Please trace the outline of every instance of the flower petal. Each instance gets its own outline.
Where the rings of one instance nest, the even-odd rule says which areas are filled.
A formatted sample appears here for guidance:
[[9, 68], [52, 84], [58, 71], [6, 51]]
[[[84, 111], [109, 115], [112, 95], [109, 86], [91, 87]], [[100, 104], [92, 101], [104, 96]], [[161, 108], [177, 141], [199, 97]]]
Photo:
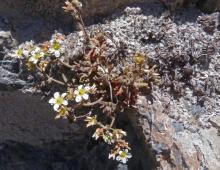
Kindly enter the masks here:
[[36, 47], [34, 51], [36, 52], [40, 52], [40, 48], [38, 47]]
[[64, 100], [62, 104], [66, 106], [68, 105], [68, 101], [66, 100]]
[[82, 101], [82, 97], [78, 95], [77, 97], [76, 95], [75, 101], [78, 103]]
[[119, 157], [118, 155], [116, 158], [117, 161], [120, 161], [121, 159], [120, 155]]
[[126, 158], [122, 158], [121, 160], [123, 164], [124, 162], [124, 165], [127, 161], [127, 159]]
[[83, 87], [83, 85], [79, 85], [81, 86], [78, 86], [78, 90], [82, 89]]
[[29, 54], [29, 51], [27, 50], [23, 50], [23, 53], [26, 58]]
[[44, 56], [44, 52], [40, 52], [40, 56], [43, 57]]
[[58, 111], [59, 107], [59, 104], [55, 104], [54, 107], [53, 107], [55, 111]]
[[79, 91], [77, 90], [75, 90], [74, 93], [75, 95], [79, 95]]
[[57, 93], [54, 93], [54, 97], [55, 99], [59, 97], [60, 97], [60, 93], [59, 92], [55, 92]]
[[88, 94], [84, 94], [82, 97], [84, 98], [82, 99], [88, 100], [89, 96]]
[[55, 57], [58, 58], [60, 57], [60, 52], [56, 50], [54, 53]]
[[52, 97], [49, 101], [50, 104], [55, 104], [56, 100], [53, 98]]
[[86, 86], [85, 89], [86, 91], [90, 91], [91, 87], [90, 89], [90, 86]]
[[63, 96], [63, 98], [67, 96], [67, 93], [63, 93], [61, 96], [62, 98]]

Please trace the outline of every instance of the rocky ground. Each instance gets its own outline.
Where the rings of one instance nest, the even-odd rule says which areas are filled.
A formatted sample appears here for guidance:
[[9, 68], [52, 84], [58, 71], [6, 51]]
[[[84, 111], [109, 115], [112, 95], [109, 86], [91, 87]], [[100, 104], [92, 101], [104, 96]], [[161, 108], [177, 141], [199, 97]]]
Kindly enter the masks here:
[[[103, 19], [101, 23], [88, 26], [88, 30], [100, 30], [112, 36], [114, 40], [124, 47], [127, 46], [127, 56], [132, 56], [137, 52], [146, 53], [149, 65], [156, 65], [161, 77], [161, 85], [153, 88], [152, 96], [140, 96], [138, 102], [139, 112], [130, 111], [127, 118], [123, 118], [119, 125], [128, 131], [134, 155], [128, 166], [116, 165], [112, 162], [107, 163], [106, 157], [100, 154], [103, 148], [108, 149], [103, 145], [98, 146], [84, 134], [82, 128], [74, 125], [69, 125], [64, 122], [54, 122], [53, 117], [47, 105], [37, 97], [30, 96], [16, 92], [11, 92], [12, 89], [19, 89], [27, 86], [27, 82], [21, 79], [19, 61], [8, 57], [8, 50], [16, 46], [20, 42], [37, 37], [38, 41], [47, 38], [49, 33], [45, 33], [48, 27], [52, 30], [57, 28], [56, 24], [47, 26], [43, 25], [33, 30], [40, 22], [45, 23], [43, 19], [32, 20], [25, 25], [15, 22], [5, 15], [1, 15], [0, 26], [0, 83], [1, 95], [0, 114], [2, 118], [0, 122], [0, 170], [29, 169], [36, 167], [41, 170], [48, 169], [54, 170], [63, 169], [125, 169], [136, 170], [159, 169], [169, 170], [174, 169], [187, 169], [216, 170], [220, 169], [220, 139], [219, 135], [220, 123], [220, 13], [204, 14], [193, 6], [170, 13], [158, 1], [149, 3], [139, 4], [120, 10], [109, 17]], [[68, 51], [72, 54], [80, 52], [80, 43], [76, 40], [79, 36], [78, 31], [68, 35], [67, 44], [71, 50]], [[64, 26], [59, 28], [66, 32], [72, 29]], [[46, 36], [38, 37], [41, 32]], [[36, 155], [40, 158], [35, 163]], [[11, 24], [18, 26], [11, 28]], [[31, 109], [30, 113], [25, 111]], [[88, 166], [84, 167], [86, 162]]]
[[[220, 168], [219, 159], [219, 140], [220, 102], [219, 90], [220, 78], [219, 74], [220, 58], [219, 52], [220, 46], [219, 13], [215, 13], [208, 15], [204, 15], [198, 10], [194, 8], [190, 8], [184, 11], [176, 12], [173, 16], [166, 12], [157, 3], [150, 6], [146, 6], [130, 8], [126, 8], [123, 14], [112, 19], [100, 26], [105, 32], [111, 32], [116, 39], [128, 45], [128, 54], [133, 55], [137, 50], [143, 53], [147, 54], [149, 63], [157, 65], [159, 71], [162, 77], [162, 82], [160, 87], [155, 87], [154, 93], [152, 94], [151, 99], [141, 96], [139, 102], [141, 116], [138, 121], [142, 126], [141, 132], [144, 134], [145, 142], [150, 143], [157, 156], [157, 160], [160, 161], [162, 169], [211, 169], [215, 170]], [[97, 26], [92, 26], [93, 30]]]

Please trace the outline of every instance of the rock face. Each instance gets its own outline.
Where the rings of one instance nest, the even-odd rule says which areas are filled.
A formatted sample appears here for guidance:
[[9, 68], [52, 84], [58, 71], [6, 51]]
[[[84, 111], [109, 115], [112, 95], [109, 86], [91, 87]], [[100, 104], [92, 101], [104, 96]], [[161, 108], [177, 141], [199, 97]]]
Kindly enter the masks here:
[[0, 170], [49, 170], [60, 170], [103, 169], [116, 169], [115, 161], [109, 161], [107, 157], [107, 146], [102, 144], [98, 145], [91, 140], [85, 130], [86, 129], [74, 124], [70, 124], [65, 120], [54, 120], [54, 115], [46, 101], [40, 100], [40, 96], [33, 96], [17, 91], [0, 91], [0, 118], [1, 116], [0, 125], [1, 132], [0, 135]]
[[[102, 31], [111, 32], [116, 41], [126, 43], [129, 50], [127, 54], [131, 57], [138, 51], [146, 54], [149, 63], [157, 66], [162, 78], [161, 87], [154, 87], [154, 93], [150, 96], [140, 96], [138, 103], [138, 112], [134, 111], [128, 114], [130, 121], [142, 142], [150, 158], [153, 155], [157, 159], [160, 169], [168, 170], [173, 169], [209, 169], [214, 170], [220, 168], [219, 159], [220, 150], [218, 145], [220, 138], [218, 134], [219, 128], [220, 105], [219, 94], [219, 65], [220, 33], [218, 27], [218, 23], [219, 13], [214, 13], [210, 15], [202, 15], [202, 13], [194, 8], [190, 8], [184, 12], [176, 13], [172, 17], [162, 9], [160, 4], [152, 3], [150, 9], [147, 5], [140, 8], [127, 8], [124, 14], [119, 17], [104, 24], [97, 26], [93, 25], [90, 29], [102, 28]], [[158, 16], [158, 13], [163, 14]]]
[[220, 10], [220, 0], [160, 0], [166, 7], [172, 11], [174, 11], [181, 8], [185, 6], [185, 7], [190, 5], [193, 4], [197, 4], [198, 7], [203, 11], [209, 13], [213, 12], [218, 11]]
[[220, 11], [220, 0], [202, 0], [199, 4], [198, 2], [198, 6], [201, 7], [199, 8], [206, 12], [210, 13], [216, 11]]
[[[18, 0], [2, 0], [0, 8], [0, 30], [10, 30], [12, 34], [17, 41], [21, 42], [29, 40], [41, 41], [45, 39], [49, 39], [51, 34], [56, 30], [60, 30], [63, 32], [71, 32], [74, 27], [73, 18], [68, 14], [66, 14], [62, 8], [64, 5], [65, 0]], [[106, 16], [118, 8], [127, 5], [145, 1], [143, 0], [103, 0], [82, 0], [83, 6], [83, 11], [82, 11], [84, 18], [87, 18], [88, 23], [92, 23], [97, 20], [91, 18], [95, 17], [101, 17]]]
[[[138, 110], [128, 111], [128, 119], [124, 114], [118, 124], [128, 131], [128, 137], [131, 144], [133, 157], [128, 166], [118, 165], [107, 159], [107, 146], [103, 144], [98, 144], [90, 138], [92, 132], [87, 131], [79, 125], [69, 124], [64, 120], [54, 121], [54, 116], [49, 107], [46, 100], [40, 100], [40, 96], [31, 96], [16, 90], [28, 85], [22, 78], [19, 61], [8, 57], [8, 50], [18, 43], [28, 39], [41, 40], [48, 36], [48, 30], [58, 27], [36, 17], [24, 19], [15, 7], [33, 16], [42, 15], [58, 16], [58, 13], [52, 11], [59, 9], [59, 0], [52, 4], [47, 1], [16, 1], [2, 1], [0, 8], [0, 126], [0, 170], [28, 170], [32, 169], [41, 170], [101, 169], [105, 170], [122, 169], [136, 170], [159, 169], [169, 170], [174, 169], [206, 169], [215, 170], [220, 169], [220, 139], [219, 135], [220, 123], [220, 101], [219, 97], [220, 91], [220, 62], [220, 50], [219, 13], [205, 15], [193, 7], [170, 16], [159, 2], [146, 3], [138, 7], [127, 8], [120, 15], [116, 14], [105, 23], [88, 27], [91, 30], [101, 29], [106, 32], [111, 32], [114, 39], [129, 46], [127, 53], [130, 58], [138, 51], [146, 54], [149, 64], [156, 65], [161, 76], [162, 85], [158, 87], [153, 87], [153, 93], [149, 96], [140, 96], [138, 102]], [[83, 2], [86, 7], [87, 15], [104, 15], [119, 6], [138, 1], [102, 1], [92, 0]], [[68, 41], [77, 46], [73, 41], [78, 33], [68, 35]], [[52, 5], [49, 11], [41, 10], [49, 7], [46, 5]], [[70, 45], [70, 51], [76, 48]], [[101, 7], [109, 5], [109, 9]], [[34, 3], [36, 11], [32, 9]]]

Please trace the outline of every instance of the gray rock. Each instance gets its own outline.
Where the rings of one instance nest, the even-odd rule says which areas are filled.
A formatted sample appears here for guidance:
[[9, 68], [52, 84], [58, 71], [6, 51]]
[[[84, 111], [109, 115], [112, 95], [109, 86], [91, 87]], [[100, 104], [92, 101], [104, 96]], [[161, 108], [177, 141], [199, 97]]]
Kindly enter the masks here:
[[[181, 14], [176, 13], [174, 19], [167, 12], [163, 14], [164, 10], [160, 4], [154, 2], [150, 5], [147, 3], [139, 8], [127, 8], [120, 16], [116, 14], [105, 23], [90, 26], [89, 30], [99, 29], [112, 34], [112, 38], [127, 45], [130, 50], [124, 51], [131, 57], [138, 51], [147, 53], [149, 64], [158, 66], [158, 71], [162, 76], [162, 88], [155, 87], [151, 99], [141, 96], [141, 101], [138, 105], [139, 110], [128, 115], [130, 120], [123, 121], [128, 131], [132, 134], [130, 138], [134, 155], [128, 167], [117, 167], [143, 170], [158, 167], [162, 169], [212, 169], [220, 167], [219, 160], [219, 136], [216, 128], [210, 127], [210, 122], [218, 128], [218, 122], [211, 117], [220, 114], [219, 95], [214, 90], [218, 88], [219, 72], [217, 68], [219, 64], [219, 29], [214, 28], [211, 20], [211, 34], [205, 29], [207, 25], [197, 23], [197, 17], [203, 14], [194, 8], [189, 11], [181, 11]], [[70, 125], [64, 120], [55, 121], [46, 101], [40, 101], [38, 96], [29, 96], [15, 91], [13, 92], [1, 92], [0, 114], [0, 144], [0, 158], [6, 158], [4, 166], [11, 170], [16, 166], [22, 169], [33, 169], [35, 156], [39, 154], [38, 168], [70, 169], [71, 167], [89, 169], [115, 169], [115, 163], [107, 160], [106, 145], [98, 146], [82, 134], [85, 132], [75, 125]], [[7, 58], [1, 61], [0, 76], [0, 89], [20, 88], [26, 85], [25, 81], [19, 79], [16, 62]], [[88, 15], [99, 14], [104, 15], [117, 7], [134, 1], [93, 1], [83, 1]], [[23, 23], [16, 20], [12, 23], [14, 30], [20, 30], [18, 35], [26, 37], [31, 33], [30, 38], [37, 36], [44, 24], [40, 21]], [[41, 15], [54, 14], [54, 12], [41, 10], [48, 8], [46, 0], [40, 1], [20, 1], [19, 11], [25, 5], [30, 6], [30, 11], [24, 10], [25, 14]], [[77, 38], [76, 34], [70, 34], [67, 38], [69, 56], [81, 54], [81, 43], [75, 43]], [[11, 48], [10, 36], [2, 36], [2, 47]], [[10, 3], [5, 1], [1, 5], [0, 10], [12, 9]], [[60, 4], [58, 3], [52, 10], [57, 10]], [[32, 10], [33, 4], [40, 8]], [[5, 2], [10, 8], [4, 9]], [[58, 153], [59, 159], [53, 154]], [[33, 30], [37, 25], [39, 30]], [[10, 17], [7, 23], [11, 23]], [[21, 151], [16, 154], [15, 150]], [[128, 125], [132, 124], [133, 128]]]
[[10, 48], [14, 46], [15, 44], [14, 39], [13, 39], [10, 31], [0, 31], [0, 47], [3, 47], [8, 48], [9, 47]]
[[217, 11], [220, 11], [220, 0], [200, 0], [198, 3], [199, 8], [205, 12], [209, 13]]
[[10, 72], [9, 71], [4, 69], [5, 68], [0, 67], [0, 90], [13, 89], [18, 89], [23, 87], [28, 84], [24, 81], [19, 79], [18, 74], [17, 74]]
[[216, 115], [218, 116], [211, 117], [209, 120], [210, 122], [213, 126], [214, 127], [215, 127], [220, 130], [220, 116]]

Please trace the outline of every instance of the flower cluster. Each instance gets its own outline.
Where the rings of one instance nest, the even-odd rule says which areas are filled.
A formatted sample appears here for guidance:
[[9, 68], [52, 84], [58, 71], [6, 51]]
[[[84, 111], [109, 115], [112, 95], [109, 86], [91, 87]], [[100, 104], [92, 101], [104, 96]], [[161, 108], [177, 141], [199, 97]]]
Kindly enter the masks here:
[[129, 152], [130, 148], [129, 148], [127, 143], [123, 140], [122, 139], [125, 135], [126, 137], [126, 132], [120, 129], [114, 129], [106, 127], [103, 126], [102, 123], [97, 121], [97, 115], [91, 117], [89, 115], [85, 120], [87, 123], [87, 127], [94, 126], [100, 126], [100, 127], [96, 129], [95, 133], [93, 135], [93, 139], [94, 137], [96, 141], [97, 140], [100, 138], [102, 138], [104, 142], [110, 145], [114, 145], [114, 147], [112, 150], [111, 154], [109, 154], [109, 159], [111, 159], [116, 160], [125, 164], [128, 160], [128, 159], [132, 157], [132, 156]]
[[17, 49], [12, 51], [11, 55], [12, 57], [21, 59], [24, 58], [28, 58], [30, 53], [34, 47], [34, 42], [32, 41], [28, 42], [23, 43], [25, 44], [19, 45], [19, 47]]
[[[35, 88], [41, 90], [47, 94], [58, 89], [63, 92], [55, 92], [49, 102], [57, 114], [55, 118], [62, 118], [67, 119], [71, 122], [82, 119], [87, 122], [87, 127], [95, 127], [96, 129], [93, 135], [94, 140], [102, 140], [112, 148], [108, 158], [124, 163], [126, 163], [131, 156], [129, 144], [125, 141], [126, 136], [126, 132], [117, 128], [116, 119], [118, 118], [117, 114], [123, 112], [132, 107], [136, 109], [137, 98], [140, 91], [147, 94], [152, 93], [152, 85], [159, 81], [159, 76], [155, 71], [155, 66], [148, 63], [144, 54], [137, 53], [133, 58], [119, 57], [127, 55], [127, 51], [123, 44], [113, 40], [114, 38], [110, 36], [106, 36], [105, 32], [88, 33], [84, 25], [81, 14], [82, 4], [77, 0], [71, 1], [67, 1], [64, 10], [71, 13], [73, 17], [77, 21], [84, 40], [83, 54], [73, 58], [66, 54], [65, 36], [59, 33], [55, 33], [52, 37], [50, 41], [37, 45], [32, 42], [26, 43], [20, 46], [17, 50], [13, 51], [12, 56], [20, 59], [36, 77]], [[101, 121], [97, 120], [102, 115]]]
[[14, 50], [12, 54], [10, 55], [13, 57], [24, 59], [28, 60], [27, 61], [27, 64], [33, 66], [33, 65], [37, 65], [39, 62], [42, 66], [42, 62], [45, 63], [44, 61], [47, 60], [47, 57], [54, 57], [59, 58], [63, 55], [65, 51], [64, 44], [65, 36], [60, 33], [55, 33], [52, 37], [50, 41], [39, 45], [35, 45], [33, 41], [29, 42], [27, 42], [19, 47], [18, 49]]
[[[60, 94], [59, 92], [55, 92], [54, 95], [49, 101], [50, 104], [53, 105], [53, 109], [59, 114], [55, 117], [58, 118], [67, 118], [71, 109], [71, 108], [66, 106], [73, 100], [77, 103], [79, 103], [85, 101], [89, 99], [89, 94], [91, 94], [95, 92], [95, 85], [91, 86], [87, 85], [86, 86], [82, 85], [79, 85], [77, 88], [77, 90], [74, 90], [69, 88], [66, 93], [64, 93]], [[89, 126], [93, 125], [92, 124], [92, 121], [91, 121]]]

